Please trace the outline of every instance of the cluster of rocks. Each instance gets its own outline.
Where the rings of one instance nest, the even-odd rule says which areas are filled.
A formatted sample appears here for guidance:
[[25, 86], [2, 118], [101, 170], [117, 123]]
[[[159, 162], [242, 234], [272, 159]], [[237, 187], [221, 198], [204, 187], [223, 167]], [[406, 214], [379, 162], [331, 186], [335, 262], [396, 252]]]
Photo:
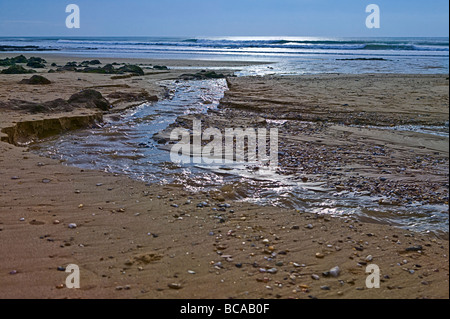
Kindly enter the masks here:
[[67, 100], [61, 99], [61, 98], [54, 100], [40, 103], [18, 100], [10, 100], [8, 103], [0, 102], [0, 108], [22, 111], [33, 113], [46, 113], [58, 111], [65, 112], [69, 112], [76, 108], [95, 108], [104, 111], [108, 111], [111, 105], [108, 100], [105, 99], [100, 92], [90, 89], [86, 89], [74, 94]]
[[227, 76], [221, 73], [217, 73], [214, 71], [209, 71], [203, 70], [194, 74], [181, 74], [179, 78], [183, 80], [197, 80], [216, 79], [224, 78]]
[[36, 73], [36, 71], [31, 69], [26, 69], [22, 66], [18, 65], [13, 65], [8, 68], [1, 71], [1, 74], [23, 74]]
[[156, 70], [168, 70], [170, 69], [166, 66], [162, 66], [157, 65], [153, 66], [153, 69]]
[[27, 70], [21, 66], [16, 65], [19, 64], [26, 64], [26, 66], [33, 68], [45, 68], [46, 60], [39, 57], [30, 57], [28, 60], [24, 55], [21, 55], [11, 58], [0, 59], [0, 66], [8, 66], [8, 69], [2, 71], [3, 74], [18, 74], [31, 73], [31, 70]]
[[136, 75], [144, 75], [142, 68], [136, 65], [126, 65], [116, 68], [115, 65], [119, 65], [117, 63], [107, 64], [102, 67], [92, 67], [102, 63], [98, 60], [94, 60], [90, 61], [85, 61], [79, 64], [75, 62], [69, 62], [64, 66], [56, 68], [58, 72], [69, 71], [80, 72], [85, 73], [108, 74], [119, 74], [130, 73]]

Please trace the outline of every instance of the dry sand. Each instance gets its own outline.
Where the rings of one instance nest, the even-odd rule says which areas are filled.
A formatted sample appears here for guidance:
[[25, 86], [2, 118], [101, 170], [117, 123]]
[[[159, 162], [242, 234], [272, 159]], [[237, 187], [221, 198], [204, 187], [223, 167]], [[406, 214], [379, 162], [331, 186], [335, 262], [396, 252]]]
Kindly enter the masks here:
[[[226, 185], [219, 192], [194, 194], [174, 186], [147, 185], [122, 176], [64, 166], [57, 161], [37, 156], [24, 148], [0, 142], [0, 298], [321, 298], [449, 298], [448, 241], [415, 233], [390, 226], [362, 222], [355, 219], [344, 220], [270, 207], [261, 207], [232, 201], [233, 186]], [[0, 75], [0, 102], [11, 98], [48, 100], [58, 97], [66, 98], [82, 88], [96, 86], [105, 96], [113, 88], [105, 86], [112, 81], [108, 75], [88, 75], [69, 72], [51, 74], [55, 87], [27, 87], [15, 84], [26, 76]], [[172, 71], [167, 74], [120, 80], [120, 84], [128, 84], [130, 90], [146, 90], [151, 94], [162, 95], [157, 80], [175, 77]], [[1, 110], [0, 128], [8, 127], [27, 118], [41, 119], [48, 115], [32, 114]], [[81, 271], [81, 289], [66, 289], [64, 285], [67, 274], [57, 268], [77, 263]], [[381, 288], [367, 290], [365, 268], [371, 262], [381, 268]], [[220, 215], [211, 208], [225, 202], [232, 206]], [[338, 265], [341, 271], [337, 278], [321, 274]], [[317, 97], [333, 90], [317, 81]], [[206, 201], [212, 206], [200, 208], [196, 204]], [[406, 251], [413, 246], [422, 246], [421, 251]], [[77, 229], [68, 229], [69, 223], [76, 223]], [[68, 114], [51, 114], [57, 118]], [[448, 159], [448, 151], [440, 150]], [[277, 268], [270, 273], [264, 270]], [[264, 84], [266, 79], [257, 79]]]

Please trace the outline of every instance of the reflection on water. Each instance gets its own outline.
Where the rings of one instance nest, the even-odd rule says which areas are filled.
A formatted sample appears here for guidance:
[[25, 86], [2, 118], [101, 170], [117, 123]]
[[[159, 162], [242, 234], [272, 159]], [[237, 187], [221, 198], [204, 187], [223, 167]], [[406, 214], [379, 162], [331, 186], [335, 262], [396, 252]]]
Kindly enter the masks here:
[[397, 225], [420, 231], [431, 231], [448, 235], [448, 207], [415, 203], [405, 206], [379, 205], [379, 197], [371, 197], [364, 193], [338, 192], [324, 188], [322, 184], [302, 183], [288, 176], [280, 175], [269, 169], [254, 170], [243, 165], [209, 166], [190, 164], [176, 164], [171, 162], [169, 152], [160, 148], [152, 136], [174, 122], [178, 116], [203, 112], [217, 107], [227, 87], [225, 80], [221, 80], [169, 82], [165, 83], [173, 94], [169, 99], [162, 100], [154, 104], [146, 104], [126, 112], [98, 128], [73, 132], [39, 144], [37, 152], [42, 155], [64, 160], [66, 164], [88, 169], [96, 169], [116, 173], [122, 173], [149, 183], [180, 184], [191, 190], [220, 189], [227, 194], [227, 198], [252, 202], [264, 205], [272, 205], [297, 209], [301, 212], [310, 212], [340, 216], [358, 215], [360, 219], [373, 222]]

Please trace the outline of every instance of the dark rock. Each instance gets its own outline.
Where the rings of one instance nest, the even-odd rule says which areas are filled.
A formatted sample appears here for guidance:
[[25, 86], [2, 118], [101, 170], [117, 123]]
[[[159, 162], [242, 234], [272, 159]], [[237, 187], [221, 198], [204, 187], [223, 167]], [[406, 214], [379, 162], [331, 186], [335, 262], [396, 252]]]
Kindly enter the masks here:
[[204, 70], [195, 74], [182, 74], [180, 77], [180, 79], [187, 80], [195, 80], [214, 79], [225, 78], [225, 75], [223, 74], [219, 74], [214, 71], [206, 71]]
[[81, 71], [81, 72], [85, 73], [89, 73], [106, 74], [112, 74], [115, 72], [113, 71], [108, 70], [110, 69], [98, 68], [87, 67], [82, 70]]
[[98, 108], [104, 111], [108, 111], [110, 107], [110, 103], [104, 98], [100, 92], [90, 89], [86, 89], [71, 96], [68, 101], [69, 104], [81, 104], [85, 107], [90, 108]]
[[92, 65], [98, 65], [102, 63], [98, 60], [92, 60], [90, 61], [84, 61], [79, 65], [83, 66]]
[[126, 73], [130, 73], [140, 75], [144, 75], [144, 71], [139, 66], [135, 65], [126, 65], [124, 66], [119, 68], [118, 71], [121, 72]]
[[51, 84], [51, 81], [44, 77], [39, 75], [34, 75], [29, 79], [24, 79], [18, 83], [22, 84], [39, 85], [46, 85]]
[[13, 64], [18, 63], [27, 63], [28, 61], [26, 57], [22, 55], [20, 55], [16, 57], [11, 59], [11, 60]]
[[31, 57], [28, 60], [27, 66], [34, 68], [45, 68], [46, 59], [45, 61], [44, 59], [37, 57]]
[[153, 69], [158, 70], [168, 70], [170, 69], [166, 66], [162, 66], [157, 65], [153, 66]]
[[28, 61], [25, 56], [21, 55], [13, 58], [10, 58], [0, 59], [0, 66], [9, 66], [14, 65], [18, 63], [27, 63]]
[[8, 58], [4, 59], [0, 59], [0, 66], [8, 66], [12, 65], [11, 60]]
[[117, 72], [113, 65], [111, 64], [107, 64], [101, 68], [105, 73], [109, 74], [113, 74], [117, 73]]
[[72, 65], [72, 63], [67, 63], [65, 66], [57, 68], [58, 73], [59, 72], [68, 71], [77, 71], [77, 67], [76, 65]]

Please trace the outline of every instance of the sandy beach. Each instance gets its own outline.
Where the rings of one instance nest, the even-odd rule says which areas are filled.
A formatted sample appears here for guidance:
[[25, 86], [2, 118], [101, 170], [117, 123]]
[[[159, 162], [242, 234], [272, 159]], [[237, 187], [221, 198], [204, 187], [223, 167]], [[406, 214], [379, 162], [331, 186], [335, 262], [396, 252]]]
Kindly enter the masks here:
[[[100, 58], [102, 67], [109, 63], [140, 65], [146, 74], [132, 77], [68, 71], [47, 73], [72, 61], [79, 63], [93, 58], [39, 54], [47, 60], [46, 68], [35, 70], [53, 83], [46, 85], [18, 84], [34, 74], [0, 74], [0, 257], [0, 298], [175, 298], [212, 299], [216, 298], [269, 299], [384, 299], [449, 298], [449, 258], [448, 233], [420, 233], [357, 216], [345, 218], [275, 207], [264, 207], [236, 200], [234, 185], [226, 185], [213, 191], [196, 193], [173, 184], [159, 185], [147, 184], [122, 175], [67, 166], [57, 160], [38, 156], [30, 150], [29, 144], [49, 135], [92, 125], [128, 108], [147, 102], [151, 103], [167, 98], [167, 91], [160, 81], [179, 80], [181, 75], [196, 73], [190, 67], [221, 68], [215, 71], [226, 76], [251, 63], [177, 60], [112, 59]], [[187, 128], [195, 117], [202, 119], [206, 126], [227, 127], [276, 125], [280, 131], [280, 173], [287, 175], [297, 175], [309, 183], [320, 183], [339, 192], [358, 192], [380, 197], [380, 204], [401, 206], [411, 201], [448, 207], [448, 137], [417, 132], [388, 130], [389, 127], [414, 125], [448, 127], [448, 75], [412, 75], [382, 74], [348, 75], [330, 74], [314, 76], [227, 77], [228, 87], [219, 109], [212, 112], [182, 118]], [[40, 104], [59, 99], [69, 102], [74, 94], [85, 89], [97, 90], [112, 106], [109, 111], [69, 104], [70, 111], [31, 112], [22, 101]], [[63, 271], [69, 263], [79, 265], [81, 273], [81, 289], [65, 288], [67, 273]], [[366, 288], [366, 267], [375, 263], [381, 270], [381, 288]], [[168, 66], [168, 70], [154, 69], [155, 65]], [[337, 276], [329, 270], [340, 267]], [[0, 59], [15, 56], [1, 53]]]

